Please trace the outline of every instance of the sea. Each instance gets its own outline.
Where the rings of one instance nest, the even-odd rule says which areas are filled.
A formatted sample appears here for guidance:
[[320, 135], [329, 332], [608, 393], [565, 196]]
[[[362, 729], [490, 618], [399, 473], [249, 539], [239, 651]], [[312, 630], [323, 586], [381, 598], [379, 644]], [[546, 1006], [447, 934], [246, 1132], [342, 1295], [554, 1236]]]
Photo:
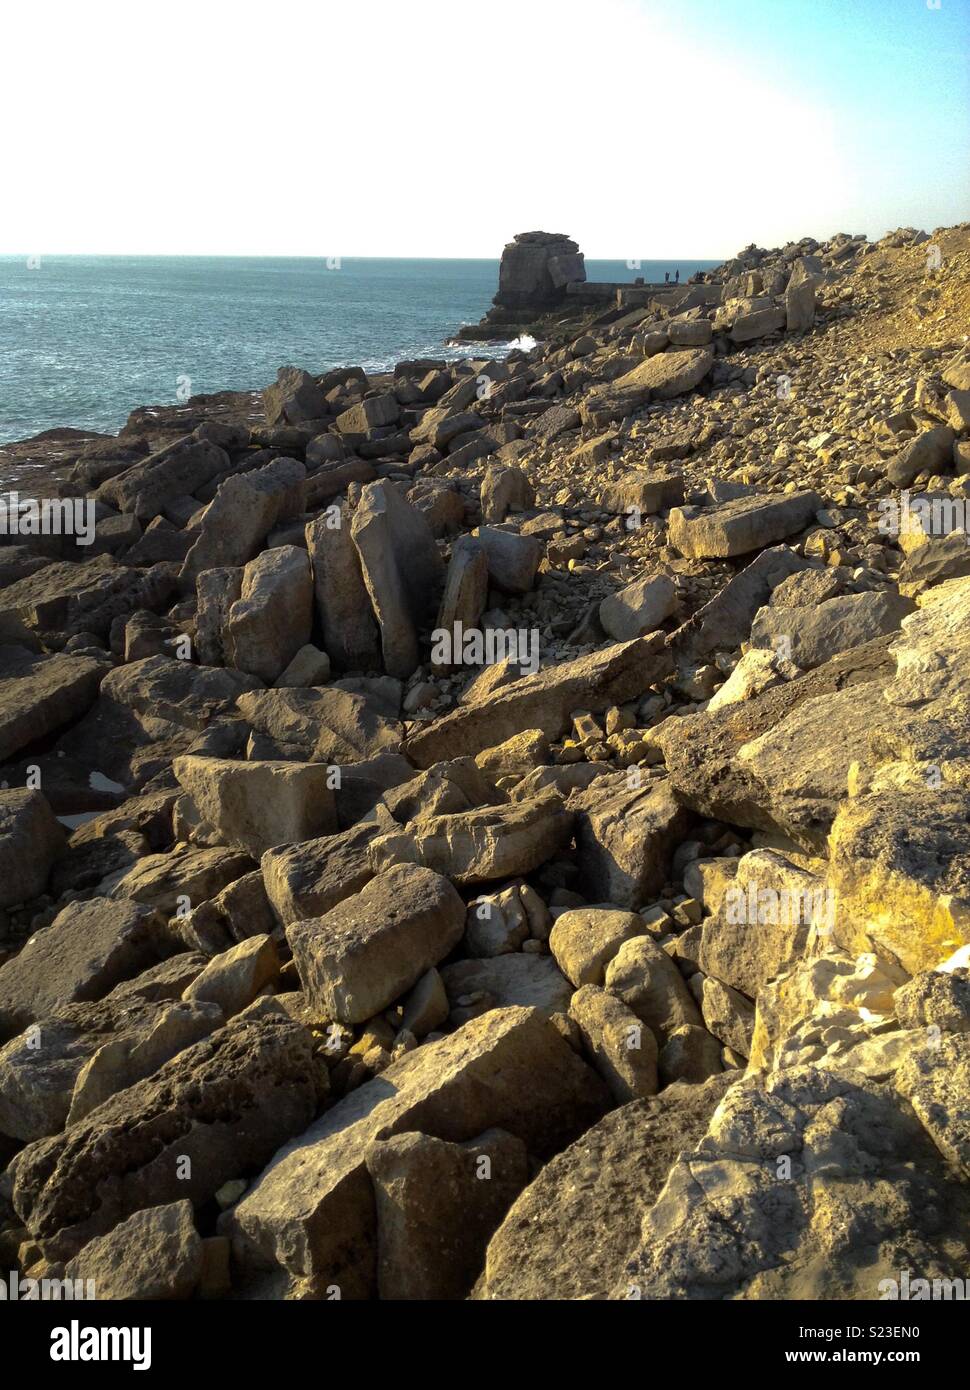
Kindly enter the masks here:
[[[480, 320], [497, 289], [497, 259], [283, 258], [0, 255], [0, 445], [63, 426], [116, 433], [135, 406], [176, 403], [198, 393], [258, 389], [275, 379], [277, 368], [290, 363], [317, 374], [337, 366], [358, 365], [371, 372], [386, 370], [402, 358], [498, 354], [481, 346], [446, 347], [447, 339], [463, 324]], [[716, 261], [586, 261], [588, 279], [618, 282], [673, 280], [716, 265]]]

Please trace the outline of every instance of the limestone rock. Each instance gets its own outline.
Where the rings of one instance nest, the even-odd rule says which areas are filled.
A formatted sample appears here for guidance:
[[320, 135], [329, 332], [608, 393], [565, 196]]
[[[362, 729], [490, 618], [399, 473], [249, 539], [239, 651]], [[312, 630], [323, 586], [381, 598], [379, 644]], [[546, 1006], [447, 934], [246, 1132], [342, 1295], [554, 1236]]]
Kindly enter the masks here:
[[666, 952], [649, 937], [640, 935], [626, 941], [607, 966], [605, 974], [605, 988], [613, 994], [660, 1039], [685, 1025], [700, 1025], [701, 1015], [679, 971]]
[[65, 836], [41, 791], [26, 789], [0, 790], [0, 908], [31, 901], [45, 890], [52, 865], [65, 848]]
[[586, 791], [574, 795], [568, 804], [576, 813], [576, 838], [580, 856], [581, 880], [586, 896], [596, 902], [609, 902], [628, 909], [638, 909], [657, 895], [666, 879], [671, 856], [677, 843], [683, 838], [691, 818], [674, 797], [666, 778], [632, 789], [625, 774], [617, 774], [607, 781], [599, 779]]
[[112, 1231], [89, 1242], [65, 1267], [64, 1276], [70, 1280], [93, 1280], [98, 1301], [186, 1299], [190, 1297], [200, 1282], [203, 1269], [203, 1243], [195, 1228], [192, 1204], [183, 1198], [170, 1204], [140, 1210], [118, 1224]]
[[499, 1128], [460, 1144], [416, 1133], [405, 1133], [375, 1143], [367, 1154], [367, 1169], [374, 1187], [377, 1223], [377, 1292], [381, 1300], [458, 1300], [466, 1297], [483, 1263], [488, 1240], [528, 1180], [528, 1157], [524, 1142]]
[[359, 557], [351, 536], [351, 513], [346, 506], [339, 511], [339, 525], [333, 525], [331, 517], [326, 513], [306, 525], [306, 539], [312, 567], [317, 618], [321, 629], [324, 649], [337, 667], [347, 670], [374, 670], [379, 664], [379, 638], [362, 573]]
[[245, 566], [239, 598], [228, 610], [225, 633], [226, 658], [232, 666], [271, 683], [276, 680], [301, 648], [308, 642], [311, 633], [313, 593], [309, 562], [305, 551], [295, 546], [285, 546], [267, 550]]
[[654, 1098], [633, 1101], [610, 1112], [544, 1167], [515, 1203], [489, 1243], [484, 1272], [473, 1297], [498, 1300], [605, 1300], [611, 1296], [619, 1270], [638, 1245], [642, 1220], [664, 1187], [668, 1172], [680, 1153], [696, 1144], [704, 1136], [711, 1114], [724, 1093], [729, 1077], [719, 1076], [700, 1086], [675, 1085]]
[[90, 1238], [105, 1234], [136, 1211], [188, 1198], [196, 1207], [209, 1200], [225, 1181], [265, 1164], [278, 1145], [310, 1123], [316, 1102], [309, 1034], [277, 1012], [254, 1021], [239, 1018], [178, 1055], [156, 1073], [112, 1097], [62, 1134], [34, 1142], [17, 1156], [12, 1205], [31, 1232], [56, 1259], [74, 1255]]
[[673, 664], [664, 650], [662, 636], [656, 635], [605, 649], [523, 677], [495, 693], [482, 694], [482, 702], [462, 706], [408, 740], [406, 753], [418, 766], [427, 767], [434, 762], [480, 751], [527, 729], [540, 729], [548, 738], [557, 738], [568, 728], [571, 712], [579, 707], [596, 712], [643, 694], [647, 687], [667, 674]]
[[853, 798], [843, 804], [832, 828], [829, 883], [837, 898], [835, 939], [849, 951], [870, 951], [896, 962], [910, 974], [932, 966], [970, 940], [970, 792], [946, 788], [932, 789], [925, 786], [902, 797], [894, 790]]
[[297, 459], [278, 458], [253, 472], [232, 474], [221, 483], [215, 497], [206, 509], [198, 538], [186, 556], [180, 577], [183, 583], [191, 583], [202, 571], [217, 567], [242, 566], [255, 557], [262, 543], [279, 521], [302, 514], [307, 470]]
[[599, 907], [570, 909], [557, 917], [549, 938], [550, 949], [560, 968], [576, 987], [602, 984], [605, 970], [624, 942], [646, 931], [644, 919], [634, 913]]
[[656, 1094], [658, 1086], [657, 1067], [658, 1048], [655, 1034], [612, 993], [591, 984], [582, 986], [573, 996], [570, 1005], [570, 1016], [578, 1026], [594, 1067], [607, 1084], [614, 1099], [619, 1104]]
[[60, 654], [39, 658], [22, 647], [0, 647], [0, 761], [7, 761], [22, 749], [80, 717], [93, 702], [109, 666], [89, 656]]
[[446, 879], [424, 868], [411, 865], [392, 866], [320, 918], [292, 921], [286, 931], [305, 990], [327, 1017], [350, 1024], [371, 1018], [411, 988], [422, 974], [448, 954], [463, 935], [465, 912], [461, 899]]
[[174, 760], [173, 772], [192, 800], [200, 816], [215, 829], [225, 843], [258, 859], [265, 849], [337, 831], [335, 801], [328, 767], [321, 763], [243, 761], [187, 756]]
[[464, 885], [503, 879], [530, 872], [558, 852], [568, 842], [573, 822], [556, 793], [546, 794], [504, 806], [488, 806], [448, 815], [431, 816], [410, 823], [399, 832], [376, 837], [371, 846], [371, 862], [376, 868], [397, 864], [420, 864]]
[[444, 566], [424, 514], [409, 505], [391, 482], [367, 483], [352, 520], [351, 535], [359, 557], [364, 581], [380, 631], [385, 670], [396, 677], [408, 677], [417, 665], [417, 628], [432, 618], [438, 600]]
[[97, 897], [84, 902], [70, 903], [48, 925], [35, 932], [17, 955], [0, 967], [0, 1036], [9, 1037], [40, 1017], [56, 1011], [58, 1005], [103, 998], [115, 985], [171, 953], [160, 917], [149, 907]]
[[695, 507], [674, 508], [670, 516], [670, 542], [683, 555], [694, 558], [728, 558], [772, 545], [806, 528], [822, 504], [815, 492], [802, 492], [783, 496], [754, 495], [723, 503], [708, 512]]
[[332, 1108], [279, 1154], [222, 1222], [243, 1269], [282, 1265], [297, 1290], [322, 1292], [328, 1285], [339, 1285], [344, 1297], [369, 1296], [376, 1286], [376, 1219], [374, 1195], [364, 1160], [370, 1141], [416, 1130], [458, 1144], [498, 1125], [524, 1142], [531, 1153], [546, 1158], [598, 1117], [606, 1103], [605, 1087], [555, 1030], [533, 1009], [511, 1008], [491, 1011], [450, 1036], [408, 1054]]
[[639, 579], [603, 600], [599, 607], [599, 617], [604, 630], [617, 641], [629, 641], [656, 630], [675, 610], [677, 599], [675, 584], [665, 574], [655, 574]]

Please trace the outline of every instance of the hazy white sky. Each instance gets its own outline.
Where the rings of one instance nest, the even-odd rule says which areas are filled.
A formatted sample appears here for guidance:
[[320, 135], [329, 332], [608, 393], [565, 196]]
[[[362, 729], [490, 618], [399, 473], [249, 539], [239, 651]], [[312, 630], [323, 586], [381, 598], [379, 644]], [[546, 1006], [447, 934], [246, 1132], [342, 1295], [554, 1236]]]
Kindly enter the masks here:
[[969, 218], [970, 0], [684, 0], [350, 0], [346, 3], [224, 0], [55, 0], [42, 6], [12, 6], [4, 16], [0, 252], [193, 254], [495, 256], [516, 231], [539, 228], [570, 233], [589, 257], [725, 257], [750, 240], [773, 246], [791, 237], [863, 231], [875, 237], [903, 222], [931, 227]]

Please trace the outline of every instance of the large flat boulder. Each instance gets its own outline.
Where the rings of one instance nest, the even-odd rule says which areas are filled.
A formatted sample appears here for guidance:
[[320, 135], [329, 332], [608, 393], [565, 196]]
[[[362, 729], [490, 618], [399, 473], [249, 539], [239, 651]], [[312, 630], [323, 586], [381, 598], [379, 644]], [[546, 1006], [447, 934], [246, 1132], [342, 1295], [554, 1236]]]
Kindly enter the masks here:
[[49, 657], [38, 657], [22, 647], [0, 647], [0, 761], [6, 761], [22, 749], [82, 716], [94, 701], [103, 677], [110, 668], [107, 663], [84, 655], [73, 656], [59, 653]]
[[319, 1295], [336, 1284], [344, 1297], [368, 1297], [376, 1291], [377, 1259], [375, 1196], [365, 1159], [371, 1141], [413, 1131], [459, 1144], [496, 1125], [517, 1137], [538, 1157], [547, 1158], [599, 1117], [608, 1102], [605, 1087], [554, 1027], [533, 1009], [495, 1009], [441, 1040], [416, 1049], [331, 1108], [298, 1139], [281, 1150], [235, 1208], [221, 1219], [243, 1272], [278, 1267], [287, 1273], [292, 1292]]
[[836, 596], [811, 606], [765, 607], [757, 614], [752, 625], [750, 639], [752, 647], [780, 652], [802, 670], [814, 668], [842, 652], [869, 642], [882, 635], [898, 631], [903, 618], [915, 609], [914, 602], [889, 590]]
[[649, 357], [613, 382], [590, 393], [583, 402], [581, 412], [584, 423], [599, 425], [622, 419], [653, 399], [666, 400], [682, 395], [695, 388], [711, 370], [715, 358], [711, 348], [689, 348], [676, 351], [663, 352]]
[[226, 844], [244, 850], [255, 859], [272, 847], [336, 831], [336, 809], [327, 765], [315, 763], [244, 761], [192, 756], [177, 757], [172, 769], [203, 820], [217, 831]]
[[665, 651], [663, 634], [656, 634], [612, 647], [519, 678], [495, 692], [483, 692], [480, 703], [464, 705], [407, 740], [406, 753], [418, 767], [428, 767], [436, 762], [479, 752], [528, 729], [538, 729], [554, 740], [568, 729], [571, 712], [579, 708], [596, 712], [638, 697], [672, 670], [673, 658]]
[[403, 736], [396, 709], [371, 694], [330, 686], [324, 687], [265, 690], [242, 695], [237, 703], [241, 715], [266, 741], [268, 746], [279, 749], [281, 754], [301, 761], [351, 763], [375, 757], [384, 752], [395, 752], [400, 748]]
[[56, 634], [59, 644], [83, 630], [105, 640], [115, 618], [143, 609], [156, 610], [168, 599], [174, 588], [174, 575], [169, 566], [162, 565], [145, 572], [119, 565], [110, 555], [100, 555], [80, 563], [65, 561], [50, 564], [0, 590], [0, 642], [19, 643], [35, 648], [38, 635]]
[[707, 509], [692, 506], [672, 509], [669, 520], [670, 543], [683, 555], [692, 558], [730, 558], [772, 545], [807, 528], [822, 504], [821, 499], [812, 491], [782, 495], [754, 495], [737, 498]]
[[208, 481], [229, 470], [230, 458], [224, 449], [213, 443], [188, 436], [174, 442], [102, 483], [98, 490], [98, 498], [123, 512], [132, 512], [142, 520], [148, 521], [161, 514], [167, 502], [176, 498], [193, 494]]
[[[881, 692], [893, 675], [886, 636], [843, 654], [799, 678], [779, 684], [750, 699], [717, 710], [665, 721], [654, 730], [675, 794], [682, 803], [701, 814], [734, 824], [787, 834], [811, 850], [823, 847], [840, 801], [845, 792], [851, 762], [869, 759], [869, 731], [880, 709]], [[840, 736], [832, 738], [833, 721], [839, 721]]]

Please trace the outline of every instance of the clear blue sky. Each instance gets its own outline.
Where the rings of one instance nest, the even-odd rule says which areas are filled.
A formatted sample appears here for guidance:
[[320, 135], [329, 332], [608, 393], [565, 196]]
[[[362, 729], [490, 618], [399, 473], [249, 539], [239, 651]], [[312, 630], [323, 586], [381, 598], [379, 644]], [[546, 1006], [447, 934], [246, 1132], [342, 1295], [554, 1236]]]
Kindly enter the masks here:
[[7, 62], [0, 90], [0, 126], [5, 134], [0, 252], [313, 255], [496, 256], [515, 232], [536, 228], [567, 232], [594, 258], [725, 258], [751, 239], [770, 246], [804, 235], [864, 232], [874, 238], [903, 223], [932, 227], [970, 219], [970, 0], [798, 0], [349, 0], [166, 0], [164, 7], [125, 0], [49, 0], [43, 7], [9, 6], [2, 25]]

